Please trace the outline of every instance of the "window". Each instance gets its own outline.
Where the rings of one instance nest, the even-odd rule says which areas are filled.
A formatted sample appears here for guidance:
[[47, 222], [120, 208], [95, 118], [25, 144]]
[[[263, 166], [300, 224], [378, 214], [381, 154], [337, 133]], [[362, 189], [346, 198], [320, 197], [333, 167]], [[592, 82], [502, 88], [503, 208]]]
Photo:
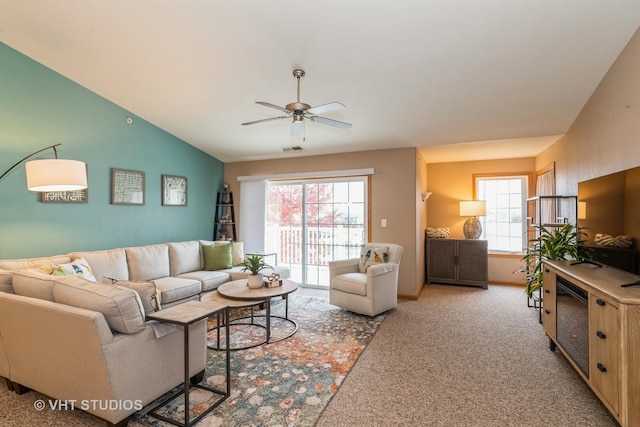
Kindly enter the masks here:
[[526, 244], [526, 202], [529, 179], [528, 175], [514, 175], [505, 176], [474, 176], [476, 193], [476, 199], [486, 201], [486, 216], [479, 218], [483, 229], [481, 239], [487, 239], [489, 250], [495, 252], [522, 253], [523, 249]]
[[289, 266], [292, 279], [307, 286], [327, 287], [329, 283], [328, 262], [337, 259], [358, 258], [362, 244], [366, 241], [367, 207], [367, 177], [354, 177], [295, 181], [273, 181], [268, 183], [267, 200], [267, 251], [279, 253], [279, 263]]

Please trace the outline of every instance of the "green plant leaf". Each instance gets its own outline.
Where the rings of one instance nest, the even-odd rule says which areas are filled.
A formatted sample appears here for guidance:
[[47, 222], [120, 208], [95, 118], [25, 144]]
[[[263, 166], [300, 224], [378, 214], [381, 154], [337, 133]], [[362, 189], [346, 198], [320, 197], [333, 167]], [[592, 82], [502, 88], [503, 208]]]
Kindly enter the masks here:
[[543, 260], [560, 260], [564, 259], [575, 260], [592, 259], [592, 250], [586, 247], [580, 237], [583, 233], [578, 230], [574, 224], [567, 223], [558, 228], [549, 228], [539, 225], [533, 225], [539, 237], [529, 241], [529, 247], [527, 251], [521, 259], [525, 264], [518, 272], [525, 272], [525, 292], [529, 298], [542, 287], [543, 283], [542, 264]]

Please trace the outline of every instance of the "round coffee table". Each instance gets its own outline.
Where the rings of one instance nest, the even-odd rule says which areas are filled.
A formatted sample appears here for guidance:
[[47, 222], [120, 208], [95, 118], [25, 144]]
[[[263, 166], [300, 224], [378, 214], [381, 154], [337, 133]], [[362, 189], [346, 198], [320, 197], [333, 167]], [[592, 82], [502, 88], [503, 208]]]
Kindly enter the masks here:
[[[266, 330], [266, 326], [255, 322], [254, 319], [254, 308], [265, 303], [265, 299], [259, 300], [253, 300], [249, 301], [245, 300], [233, 300], [223, 297], [215, 291], [213, 291], [206, 294], [202, 295], [200, 300], [206, 302], [213, 302], [227, 305], [230, 311], [233, 309], [250, 308], [250, 315], [235, 319], [232, 321], [228, 316], [230, 326], [237, 326], [242, 325], [259, 327]], [[225, 350], [221, 345], [221, 328], [225, 325], [219, 312], [217, 315], [217, 326], [207, 331], [216, 330], [216, 345], [211, 344], [207, 344], [207, 347], [214, 350]], [[262, 342], [252, 345], [240, 347], [230, 347], [231, 351], [236, 350], [240, 350], [264, 344]], [[249, 321], [244, 321], [245, 319], [249, 319]]]
[[[294, 292], [298, 289], [298, 285], [294, 282], [290, 280], [284, 279], [281, 286], [273, 287], [249, 288], [247, 284], [247, 279], [241, 279], [222, 284], [217, 289], [217, 294], [221, 301], [226, 301], [230, 308], [243, 307], [252, 307], [251, 316], [247, 316], [230, 321], [230, 325], [250, 317], [252, 326], [262, 326], [255, 323], [253, 319], [257, 317], [265, 319], [266, 336], [264, 341], [256, 344], [241, 348], [232, 348], [232, 350], [237, 350], [245, 348], [249, 348], [264, 344], [274, 343], [289, 338], [297, 332], [298, 326], [296, 322], [288, 317], [288, 295]], [[280, 319], [293, 325], [293, 330], [286, 335], [273, 341], [271, 331], [272, 318]], [[276, 297], [282, 297], [285, 301], [285, 312], [284, 316], [279, 316], [271, 314], [271, 300]], [[265, 304], [266, 308], [266, 314], [262, 315], [255, 315], [253, 312], [253, 307], [259, 304]]]

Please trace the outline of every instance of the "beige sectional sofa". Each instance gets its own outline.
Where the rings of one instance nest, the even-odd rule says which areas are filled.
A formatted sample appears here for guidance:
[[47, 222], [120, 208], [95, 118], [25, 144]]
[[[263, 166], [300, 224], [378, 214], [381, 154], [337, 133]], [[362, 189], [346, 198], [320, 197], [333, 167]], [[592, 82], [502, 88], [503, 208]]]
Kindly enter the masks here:
[[[0, 374], [9, 388], [19, 392], [32, 388], [56, 400], [75, 402], [77, 408], [85, 410], [115, 425], [125, 425], [130, 415], [183, 381], [183, 332], [181, 328], [161, 328], [157, 322], [146, 321], [145, 316], [152, 308], [149, 298], [152, 292], [144, 293], [140, 289], [157, 291], [163, 307], [199, 299], [201, 294], [213, 291], [222, 283], [248, 276], [238, 264], [243, 258], [241, 242], [234, 245], [234, 265], [220, 270], [206, 270], [202, 246], [225, 243], [195, 240], [88, 252], [77, 252], [51, 257], [14, 260], [0, 260]], [[206, 325], [204, 319], [190, 328], [190, 375], [197, 376], [204, 371], [206, 359]], [[58, 276], [49, 274], [57, 266], [75, 265], [79, 260], [90, 269], [97, 283], [75, 275]], [[276, 266], [265, 274], [276, 272], [283, 278], [289, 278], [289, 269]]]

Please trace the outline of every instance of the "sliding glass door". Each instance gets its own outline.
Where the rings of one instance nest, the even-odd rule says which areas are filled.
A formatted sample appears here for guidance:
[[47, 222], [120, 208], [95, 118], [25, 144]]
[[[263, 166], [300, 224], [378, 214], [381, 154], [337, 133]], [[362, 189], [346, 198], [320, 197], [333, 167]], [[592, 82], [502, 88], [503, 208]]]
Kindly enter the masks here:
[[287, 181], [269, 182], [267, 200], [267, 237], [266, 248], [268, 252], [276, 252], [279, 256], [278, 263], [290, 266], [292, 280], [310, 287], [328, 287], [329, 281], [328, 261], [358, 257], [360, 252], [360, 247], [367, 238], [367, 177], [356, 177], [352, 178], [321, 180]]

